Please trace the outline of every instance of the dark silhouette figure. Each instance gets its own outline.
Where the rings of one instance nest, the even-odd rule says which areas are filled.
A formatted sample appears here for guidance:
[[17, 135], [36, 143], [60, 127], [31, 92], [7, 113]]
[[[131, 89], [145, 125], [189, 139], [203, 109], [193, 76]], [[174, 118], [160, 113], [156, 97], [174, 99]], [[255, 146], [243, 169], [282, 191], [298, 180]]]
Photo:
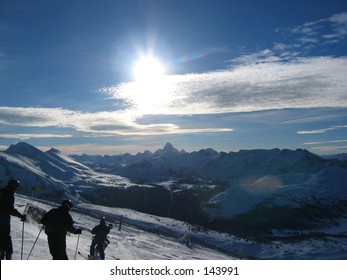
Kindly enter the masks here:
[[14, 206], [15, 199], [14, 194], [19, 190], [20, 182], [16, 180], [10, 180], [5, 188], [1, 190], [0, 195], [0, 257], [2, 261], [6, 257], [7, 260], [11, 260], [13, 252], [13, 246], [11, 237], [10, 232], [11, 234], [11, 216], [15, 216], [20, 218], [23, 223], [26, 219], [26, 215], [22, 215]]
[[81, 234], [82, 230], [74, 227], [73, 224], [74, 223], [69, 211], [73, 206], [72, 202], [69, 200], [64, 200], [61, 206], [57, 208], [52, 209], [45, 214], [41, 220], [42, 223], [45, 227], [45, 232], [47, 235], [48, 242], [50, 253], [52, 256], [53, 260], [68, 260], [66, 252], [66, 235], [68, 231], [74, 234]]
[[101, 216], [99, 225], [95, 226], [92, 230], [92, 234], [94, 234], [94, 235], [90, 248], [90, 258], [93, 259], [95, 254], [95, 252], [96, 248], [99, 252], [100, 259], [103, 260], [105, 259], [105, 255], [104, 251], [109, 242], [108, 238], [107, 240], [107, 236], [109, 233], [112, 226], [110, 223], [107, 227], [104, 216], [103, 218]]

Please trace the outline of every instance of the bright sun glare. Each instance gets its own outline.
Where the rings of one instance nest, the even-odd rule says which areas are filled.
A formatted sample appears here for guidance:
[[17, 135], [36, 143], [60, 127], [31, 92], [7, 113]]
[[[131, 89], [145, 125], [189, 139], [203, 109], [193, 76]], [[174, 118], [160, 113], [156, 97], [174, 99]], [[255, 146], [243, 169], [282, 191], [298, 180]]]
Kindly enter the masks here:
[[171, 92], [175, 92], [169, 75], [166, 75], [166, 69], [161, 61], [154, 56], [148, 55], [139, 58], [137, 62], [133, 66], [133, 73], [135, 81], [129, 84], [128, 90], [124, 93], [127, 99], [131, 101], [130, 103], [133, 104], [133, 109], [139, 114], [143, 115], [157, 113], [165, 111], [174, 97]]
[[164, 75], [164, 68], [161, 62], [155, 58], [151, 56], [147, 56], [139, 59], [135, 64], [133, 68], [134, 75], [137, 81], [145, 81], [154, 80], [159, 78]]

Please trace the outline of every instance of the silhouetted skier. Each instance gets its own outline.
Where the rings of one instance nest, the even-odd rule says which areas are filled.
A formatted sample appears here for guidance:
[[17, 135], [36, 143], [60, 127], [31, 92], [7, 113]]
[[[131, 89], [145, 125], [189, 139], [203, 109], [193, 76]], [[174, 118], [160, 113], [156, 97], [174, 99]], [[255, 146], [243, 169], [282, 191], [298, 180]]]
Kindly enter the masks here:
[[94, 235], [90, 248], [90, 258], [93, 259], [95, 254], [95, 249], [97, 248], [99, 252], [100, 259], [103, 260], [105, 259], [105, 254], [104, 252], [105, 248], [109, 242], [107, 238], [108, 233], [109, 234], [110, 230], [112, 227], [111, 223], [107, 226], [106, 224], [105, 217], [101, 217], [99, 225], [95, 226], [92, 230], [92, 234], [94, 234]]
[[66, 235], [68, 231], [74, 234], [81, 234], [82, 230], [74, 227], [73, 224], [74, 223], [69, 211], [73, 206], [72, 202], [69, 200], [64, 200], [61, 206], [57, 208], [52, 209], [45, 214], [41, 220], [42, 224], [45, 225], [45, 233], [47, 234], [49, 249], [54, 261], [55, 260], [67, 260], [68, 258], [66, 252]]
[[22, 215], [14, 206], [15, 199], [14, 194], [19, 190], [20, 182], [16, 180], [9, 180], [7, 186], [1, 190], [0, 197], [0, 259], [2, 260], [6, 257], [7, 260], [11, 260], [13, 252], [13, 246], [11, 237], [10, 232], [11, 234], [11, 226], [10, 224], [11, 220], [11, 216], [15, 216], [20, 218], [23, 223], [26, 219], [26, 215]]

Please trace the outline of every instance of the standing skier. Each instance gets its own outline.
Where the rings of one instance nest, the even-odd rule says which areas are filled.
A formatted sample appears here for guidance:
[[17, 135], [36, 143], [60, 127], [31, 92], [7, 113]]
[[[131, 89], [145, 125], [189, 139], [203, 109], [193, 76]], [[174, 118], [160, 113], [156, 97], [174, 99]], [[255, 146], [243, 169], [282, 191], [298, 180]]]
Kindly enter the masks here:
[[112, 227], [111, 223], [107, 226], [106, 224], [105, 217], [101, 217], [99, 225], [95, 226], [92, 230], [92, 234], [94, 234], [94, 235], [90, 248], [90, 256], [93, 260], [94, 256], [96, 247], [97, 248], [99, 252], [100, 259], [103, 260], [105, 259], [105, 255], [104, 251], [105, 247], [109, 242], [107, 238], [108, 233], [109, 234], [110, 230]]
[[26, 215], [22, 215], [14, 206], [14, 200], [15, 202], [14, 194], [19, 190], [20, 182], [16, 180], [10, 180], [4, 190], [1, 190], [0, 201], [0, 257], [2, 261], [6, 257], [7, 260], [11, 260], [13, 252], [13, 246], [11, 237], [10, 232], [11, 234], [11, 224], [10, 226], [11, 216], [15, 216], [20, 218], [23, 223], [26, 219]]
[[64, 200], [61, 206], [57, 208], [52, 209], [45, 214], [41, 220], [42, 223], [45, 227], [45, 233], [47, 234], [49, 249], [52, 256], [53, 260], [68, 260], [66, 252], [66, 235], [68, 231], [74, 234], [81, 234], [82, 230], [74, 227], [73, 224], [74, 223], [69, 211], [73, 206], [72, 202], [69, 200]]

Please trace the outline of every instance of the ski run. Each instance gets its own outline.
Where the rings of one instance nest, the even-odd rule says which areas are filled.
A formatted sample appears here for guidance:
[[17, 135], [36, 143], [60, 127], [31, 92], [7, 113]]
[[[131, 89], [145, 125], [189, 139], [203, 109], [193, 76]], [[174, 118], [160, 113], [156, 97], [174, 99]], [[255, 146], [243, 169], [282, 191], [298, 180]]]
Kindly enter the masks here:
[[[187, 246], [186, 242], [185, 235], [190, 226], [185, 223], [172, 220], [139, 213], [135, 211], [126, 209], [112, 208], [87, 204], [89, 205], [76, 205], [70, 212], [75, 222], [75, 227], [83, 229], [78, 241], [78, 235], [68, 234], [67, 239], [67, 254], [70, 260], [79, 260], [88, 259], [89, 249], [92, 238], [91, 230], [99, 221], [100, 216], [105, 216], [107, 223], [114, 224], [113, 228], [108, 236], [110, 243], [105, 250], [106, 260], [138, 260], [155, 259], [159, 260], [172, 259], [234, 259], [231, 255], [219, 251], [196, 243], [191, 246]], [[13, 257], [14, 260], [50, 260], [51, 256], [48, 248], [47, 237], [41, 225], [29, 218], [24, 224], [23, 249], [21, 248], [23, 223], [15, 217], [12, 217], [11, 224], [12, 231], [11, 232], [14, 250]], [[16, 200], [15, 207], [23, 213], [28, 204], [47, 211], [59, 205], [43, 200], [34, 200], [28, 197], [20, 195], [16, 195]], [[122, 214], [124, 218], [123, 226], [119, 227], [119, 221]]]
[[[207, 231], [196, 226], [184, 222], [162, 217], [141, 213], [133, 210], [121, 208], [114, 208], [90, 204], [78, 204], [70, 212], [75, 222], [75, 226], [83, 230], [80, 236], [72, 234], [67, 236], [67, 253], [70, 260], [83, 260], [88, 257], [89, 249], [92, 239], [91, 229], [99, 222], [100, 216], [105, 216], [107, 223], [112, 223], [113, 227], [108, 237], [110, 243], [105, 250], [106, 260], [217, 260], [240, 259], [263, 259], [267, 260], [280, 259], [286, 260], [293, 259], [346, 259], [347, 239], [339, 237], [304, 239], [293, 242], [284, 242], [275, 239], [271, 242], [258, 242], [240, 238], [230, 235], [213, 231]], [[30, 220], [24, 223], [23, 248], [21, 248], [23, 223], [16, 217], [12, 217], [11, 226], [11, 232], [14, 250], [13, 259], [18, 260], [52, 260], [49, 252], [46, 235], [42, 229], [42, 225]], [[59, 205], [51, 202], [17, 194], [15, 207], [23, 213], [28, 204], [47, 211]], [[122, 227], [118, 222], [123, 218]]]

